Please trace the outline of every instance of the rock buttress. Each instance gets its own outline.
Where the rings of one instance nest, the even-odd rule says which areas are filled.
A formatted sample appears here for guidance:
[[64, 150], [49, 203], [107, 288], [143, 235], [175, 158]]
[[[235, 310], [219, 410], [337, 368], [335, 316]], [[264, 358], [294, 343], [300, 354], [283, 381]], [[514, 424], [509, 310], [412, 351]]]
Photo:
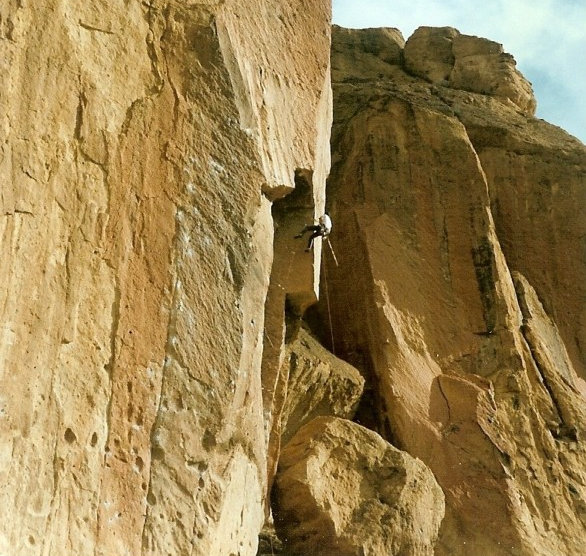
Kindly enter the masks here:
[[265, 301], [273, 257], [271, 201], [295, 187], [294, 174], [299, 167], [312, 172], [315, 198], [322, 199], [329, 158], [330, 89], [329, 82], [329, 3], [205, 1], [166, 1], [62, 2], [55, 0], [26, 3], [11, 0], [0, 7], [0, 56], [2, 68], [0, 131], [0, 251], [2, 284], [0, 352], [1, 513], [0, 552], [14, 554], [254, 554], [264, 512], [266, 482], [261, 375]]
[[[408, 56], [421, 56], [425, 41], [399, 55], [388, 56], [390, 39], [402, 50], [403, 40], [394, 30], [334, 30], [333, 41], [334, 125], [332, 135], [332, 171], [328, 186], [328, 199], [335, 226], [331, 239], [340, 267], [327, 258], [327, 286], [329, 290], [336, 352], [370, 376], [378, 430], [400, 448], [423, 460], [432, 470], [446, 497], [446, 513], [436, 550], [437, 554], [580, 554], [585, 540], [586, 452], [583, 439], [585, 423], [584, 402], [575, 368], [581, 357], [579, 338], [582, 332], [584, 268], [584, 146], [548, 124], [531, 119], [532, 103], [523, 78], [508, 79], [514, 66], [507, 57], [509, 70], [486, 75], [482, 92], [462, 83], [466, 73], [453, 74], [459, 55], [471, 54], [470, 68], [492, 68], [502, 52], [482, 39], [467, 37], [456, 51], [451, 45], [441, 62], [446, 65], [446, 77], [414, 77], [403, 68]], [[576, 299], [552, 286], [570, 282]], [[546, 215], [546, 227], [535, 231], [536, 219]], [[555, 316], [565, 309], [569, 313], [556, 325]], [[511, 270], [522, 272], [515, 288]], [[326, 303], [322, 303], [323, 321], [327, 328]], [[449, 40], [460, 35], [451, 29]], [[572, 255], [564, 261], [563, 250]]]

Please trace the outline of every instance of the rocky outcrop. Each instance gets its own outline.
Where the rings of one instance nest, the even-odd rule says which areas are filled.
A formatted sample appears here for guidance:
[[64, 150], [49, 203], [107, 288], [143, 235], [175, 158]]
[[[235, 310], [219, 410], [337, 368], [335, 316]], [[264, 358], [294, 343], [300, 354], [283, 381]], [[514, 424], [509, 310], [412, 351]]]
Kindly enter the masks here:
[[328, 351], [306, 329], [301, 328], [294, 341], [288, 343], [283, 365], [288, 366], [287, 392], [281, 419], [282, 423], [281, 442], [286, 445], [299, 428], [319, 416], [333, 416], [348, 419], [353, 418], [363, 392], [364, 379], [354, 367], [336, 357]]
[[320, 416], [303, 427], [282, 451], [274, 496], [275, 523], [287, 550], [294, 554], [335, 555], [342, 556], [395, 554], [432, 555], [444, 509], [444, 496], [429, 469], [418, 460], [393, 447], [374, 432], [344, 419]]
[[[272, 202], [295, 188], [295, 175], [303, 174], [311, 189], [307, 213], [310, 219], [323, 211], [325, 177], [328, 170], [331, 91], [329, 81], [330, 2], [209, 1], [197, 3], [180, 0], [70, 2], [9, 0], [0, 6], [0, 63], [2, 67], [0, 131], [0, 276], [2, 283], [0, 351], [0, 552], [4, 554], [254, 554], [264, 515], [267, 483], [261, 367], [264, 337], [276, 331], [265, 327], [265, 306], [274, 256]], [[297, 291], [317, 297], [318, 252], [299, 261]]]
[[452, 95], [449, 90], [445, 99], [465, 126], [469, 137], [479, 158], [488, 183], [492, 214], [501, 247], [510, 267], [522, 273], [535, 288], [547, 312], [557, 325], [575, 370], [582, 379], [586, 378], [586, 283], [583, 276], [586, 271], [586, 220], [582, 216], [586, 208], [586, 192], [584, 172], [586, 157], [583, 145], [565, 132], [540, 120], [526, 118], [505, 108], [489, 97], [471, 97], [467, 95]]
[[[429, 465], [445, 495], [447, 508], [435, 554], [580, 554], [584, 543], [585, 474], [584, 403], [576, 370], [583, 372], [584, 260], [584, 230], [586, 147], [557, 128], [531, 118], [531, 96], [523, 83], [512, 78], [513, 63], [494, 44], [461, 35], [454, 30], [419, 30], [407, 42], [402, 56], [386, 63], [373, 48], [347, 52], [344, 45], [367, 45], [390, 40], [385, 30], [335, 31], [333, 39], [334, 118], [331, 175], [328, 185], [328, 199], [336, 230], [331, 239], [340, 266], [326, 258], [333, 331], [337, 353], [356, 366], [368, 379], [379, 430], [389, 441]], [[476, 89], [469, 84], [480, 67], [489, 85]], [[327, 306], [322, 305], [324, 327], [328, 327]], [[349, 40], [348, 33], [370, 35]], [[362, 65], [355, 68], [348, 61], [358, 59]], [[503, 71], [490, 70], [503, 62]]]
[[501, 44], [482, 38], [461, 34], [455, 29], [448, 27], [441, 28], [421, 27], [414, 32], [405, 45], [404, 52], [405, 69], [412, 74], [434, 83], [460, 90], [489, 95], [520, 110], [525, 115], [534, 116], [536, 104], [531, 85], [516, 68], [515, 59], [509, 54], [504, 52]]

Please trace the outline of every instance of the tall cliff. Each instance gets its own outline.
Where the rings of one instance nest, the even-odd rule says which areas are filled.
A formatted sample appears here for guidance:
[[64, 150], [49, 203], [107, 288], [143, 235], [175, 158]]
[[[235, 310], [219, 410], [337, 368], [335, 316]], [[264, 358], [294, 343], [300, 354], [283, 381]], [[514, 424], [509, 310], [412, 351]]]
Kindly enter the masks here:
[[585, 369], [586, 267], [586, 147], [560, 129], [532, 117], [535, 105], [530, 86], [517, 71], [512, 57], [491, 41], [463, 35], [451, 28], [419, 28], [406, 43], [394, 29], [348, 30], [335, 27], [332, 48], [332, 70], [334, 89], [334, 123], [332, 137], [332, 169], [328, 184], [328, 203], [337, 229], [330, 239], [338, 260], [324, 256], [329, 304], [320, 305], [324, 327], [331, 318], [335, 352], [358, 367], [366, 378], [366, 397], [356, 419], [372, 426], [396, 446], [421, 459], [432, 470], [445, 496], [446, 511], [435, 554], [581, 554], [586, 538], [586, 408], [582, 386]]
[[[272, 202], [294, 189], [296, 176], [303, 177], [308, 219], [323, 212], [331, 120], [329, 2], [279, 1], [97, 0], [44, 0], [39, 2], [7, 1], [0, 6], [0, 177], [0, 279], [2, 283], [0, 310], [0, 553], [5, 555], [254, 554], [264, 517], [267, 485], [265, 427], [261, 381], [265, 305], [273, 257]], [[304, 273], [295, 288], [316, 300], [319, 265], [318, 251], [298, 262]]]
[[[450, 29], [421, 28], [406, 42], [395, 29], [330, 31], [330, 1], [210, 0], [96, 0], [6, 0], [0, 7], [0, 179], [0, 296], [0, 555], [275, 555], [581, 554], [586, 538], [585, 362], [586, 328], [586, 148], [561, 130], [534, 118], [535, 102], [530, 86], [498, 44]], [[312, 253], [295, 235], [327, 209], [334, 219], [330, 250], [319, 238]]]

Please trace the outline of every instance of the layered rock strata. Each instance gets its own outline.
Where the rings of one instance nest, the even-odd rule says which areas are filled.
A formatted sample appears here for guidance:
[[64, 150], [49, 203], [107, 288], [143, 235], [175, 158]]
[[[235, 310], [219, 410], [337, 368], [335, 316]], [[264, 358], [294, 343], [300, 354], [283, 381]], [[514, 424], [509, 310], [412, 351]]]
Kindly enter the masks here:
[[[159, 0], [70, 1], [46, 0], [32, 3], [9, 0], [0, 6], [0, 107], [0, 251], [2, 288], [0, 306], [0, 552], [4, 554], [254, 554], [265, 511], [267, 445], [262, 431], [271, 416], [263, 414], [261, 364], [265, 330], [265, 306], [273, 259], [272, 202], [295, 188], [295, 173], [310, 177], [309, 219], [322, 213], [331, 115], [329, 72], [330, 2], [262, 2]], [[299, 262], [301, 277], [295, 288], [316, 298], [319, 252]]]
[[[586, 147], [559, 129], [531, 117], [534, 105], [528, 83], [517, 73], [510, 58], [491, 42], [444, 29], [421, 29], [405, 43], [395, 30], [334, 30], [333, 42], [334, 122], [332, 141], [333, 165], [327, 193], [336, 230], [331, 239], [340, 265], [326, 257], [332, 324], [337, 352], [367, 375], [379, 431], [394, 444], [429, 465], [446, 497], [446, 512], [435, 554], [525, 555], [580, 554], [584, 543], [586, 495], [585, 401], [580, 391], [584, 360], [583, 345], [585, 253]], [[482, 71], [482, 86], [478, 89], [477, 71]], [[330, 321], [323, 303], [324, 327]]]

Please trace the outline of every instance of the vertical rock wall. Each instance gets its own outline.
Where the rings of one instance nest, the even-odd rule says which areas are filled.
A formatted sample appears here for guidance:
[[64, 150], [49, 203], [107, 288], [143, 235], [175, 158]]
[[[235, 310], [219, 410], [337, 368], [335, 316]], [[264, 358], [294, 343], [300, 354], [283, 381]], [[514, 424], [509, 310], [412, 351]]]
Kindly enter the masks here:
[[[340, 266], [329, 257], [322, 289], [329, 288], [336, 353], [357, 366], [368, 377], [377, 428], [397, 446], [422, 459], [432, 470], [446, 497], [446, 510], [436, 554], [516, 555], [580, 554], [583, 549], [586, 495], [585, 404], [576, 370], [583, 359], [584, 278], [586, 271], [584, 224], [586, 148], [553, 126], [530, 118], [534, 105], [529, 85], [515, 69], [513, 59], [488, 40], [462, 36], [455, 29], [420, 29], [405, 45], [397, 30], [334, 30], [333, 45], [334, 112], [332, 173], [328, 185], [328, 199], [336, 229], [332, 241]], [[327, 307], [322, 303], [325, 324]]]
[[[4, 554], [253, 554], [264, 516], [266, 464], [261, 374], [265, 303], [273, 257], [272, 201], [293, 190], [296, 169], [312, 172], [313, 212], [321, 211], [329, 159], [330, 90], [329, 81], [329, 2], [282, 2], [96, 1], [45, 0], [36, 3], [10, 0], [0, 6], [0, 61], [3, 79], [0, 89], [0, 250], [2, 287], [0, 309], [0, 552]], [[317, 267], [308, 258], [306, 290], [316, 291]]]

